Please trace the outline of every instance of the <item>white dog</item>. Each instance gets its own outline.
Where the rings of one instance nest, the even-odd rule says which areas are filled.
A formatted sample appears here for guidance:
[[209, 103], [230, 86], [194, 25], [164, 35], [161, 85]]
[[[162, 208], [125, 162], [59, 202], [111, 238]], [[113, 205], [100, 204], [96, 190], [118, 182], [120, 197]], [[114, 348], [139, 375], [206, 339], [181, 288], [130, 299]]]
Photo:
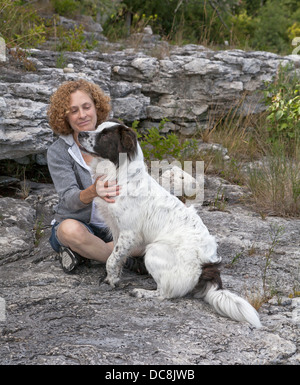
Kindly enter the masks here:
[[106, 264], [107, 273], [106, 282], [114, 287], [119, 281], [123, 263], [127, 256], [131, 255], [133, 250], [140, 249], [144, 251], [145, 264], [148, 271], [156, 282], [157, 290], [134, 289], [132, 294], [138, 298], [147, 297], [173, 298], [185, 296], [189, 292], [195, 292], [195, 297], [204, 299], [220, 314], [238, 321], [246, 321], [256, 327], [261, 326], [257, 312], [247, 301], [223, 288], [217, 264], [222, 260], [217, 254], [217, 245], [213, 236], [209, 234], [208, 230], [193, 207], [187, 208], [176, 196], [172, 195], [157, 183], [146, 171], [142, 150], [138, 144], [135, 132], [130, 128], [118, 122], [112, 120], [101, 124], [95, 131], [83, 132], [79, 133], [78, 139], [82, 150], [91, 154], [95, 157], [92, 165], [95, 175], [106, 174], [108, 180], [117, 180], [121, 188], [120, 195], [115, 198], [115, 203], [108, 203], [100, 198], [96, 198], [96, 204], [104, 220], [111, 230], [114, 242], [114, 249]]

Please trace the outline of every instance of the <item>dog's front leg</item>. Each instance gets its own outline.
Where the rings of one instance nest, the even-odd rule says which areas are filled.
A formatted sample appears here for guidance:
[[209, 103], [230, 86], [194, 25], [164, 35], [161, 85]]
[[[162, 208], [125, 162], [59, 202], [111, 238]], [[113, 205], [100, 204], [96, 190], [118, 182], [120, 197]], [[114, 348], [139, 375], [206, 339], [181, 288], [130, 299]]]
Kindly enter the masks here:
[[115, 245], [112, 253], [109, 257], [106, 263], [107, 276], [103, 282], [109, 283], [113, 288], [117, 285], [120, 280], [120, 277], [123, 263], [128, 256], [129, 256], [131, 251], [134, 247], [135, 243], [134, 235], [132, 231], [127, 231], [121, 233]]

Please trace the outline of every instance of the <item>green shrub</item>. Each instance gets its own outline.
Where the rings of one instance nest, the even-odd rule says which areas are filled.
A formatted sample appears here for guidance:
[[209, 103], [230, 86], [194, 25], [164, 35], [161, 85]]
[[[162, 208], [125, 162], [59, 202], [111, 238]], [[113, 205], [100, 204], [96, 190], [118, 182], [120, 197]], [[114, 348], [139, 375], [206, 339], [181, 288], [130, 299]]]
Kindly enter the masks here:
[[300, 83], [298, 78], [288, 65], [287, 67], [280, 67], [277, 78], [275, 82], [267, 84], [267, 89], [265, 92], [265, 101], [268, 106], [267, 110], [268, 114], [267, 119], [268, 124], [267, 129], [269, 133], [269, 140], [274, 143], [279, 141], [287, 148], [294, 147], [295, 144], [299, 143], [300, 133]]
[[285, 54], [290, 53], [294, 49], [291, 45], [291, 39], [298, 36], [300, 21], [300, 10], [296, 0], [239, 0], [218, 1], [194, 0], [167, 0], [163, 1], [159, 0], [146, 1], [142, 0], [123, 0], [119, 2], [110, 2], [116, 6], [111, 12], [111, 16], [103, 24], [104, 32], [109, 39], [118, 39], [127, 37], [129, 32], [137, 32], [136, 25], [142, 25], [146, 19], [155, 33], [176, 44], [184, 44], [191, 43], [218, 46], [223, 46], [225, 41], [240, 48], [247, 48], [263, 50]]
[[75, 0], [51, 0], [52, 4], [53, 4], [54, 10], [55, 12], [62, 16], [70, 16], [74, 15], [79, 8], [80, 4], [80, 2]]
[[[152, 28], [154, 33], [180, 44], [186, 43], [223, 43], [225, 39], [229, 39], [230, 31], [224, 20], [229, 21], [228, 12], [225, 12], [226, 5], [218, 5], [216, 11], [216, 6], [212, 6], [213, 2], [195, 0], [189, 1], [174, 1], [170, 0], [164, 1], [158, 0], [154, 0], [147, 2], [140, 0], [123, 0], [119, 5], [119, 9], [111, 15], [111, 18], [104, 23], [103, 27], [106, 35], [110, 38], [118, 38], [125, 37], [129, 31], [125, 24], [128, 22], [128, 14], [132, 16], [131, 32], [138, 32], [136, 26], [143, 25], [144, 21], [148, 19], [148, 23]], [[222, 18], [217, 16], [222, 13]]]
[[3, 37], [8, 47], [17, 46], [25, 48], [30, 47], [34, 47], [45, 41], [45, 25], [43, 20], [37, 13], [31, 4], [26, 4], [21, 1], [7, 0], [0, 0], [0, 37]]
[[285, 3], [280, 0], [274, 0], [270, 1], [267, 1], [262, 8], [261, 6], [255, 19], [255, 27], [251, 44], [253, 48], [260, 50], [275, 52], [286, 54], [288, 53], [291, 43], [288, 38], [287, 30], [290, 24], [289, 17], [289, 10]]
[[246, 10], [244, 10], [240, 13], [232, 16], [231, 20], [233, 37], [235, 41], [239, 44], [243, 43], [242, 45], [244, 46], [249, 44], [249, 42], [255, 31], [255, 24], [256, 24], [252, 17], [248, 15]]
[[98, 43], [97, 41], [90, 43], [86, 40], [84, 33], [84, 29], [82, 25], [78, 26], [80, 27], [76, 27], [72, 30], [66, 30], [60, 29], [59, 36], [59, 43], [57, 47], [58, 52], [59, 51], [79, 51], [81, 52], [85, 50], [93, 49]]
[[167, 120], [168, 119], [163, 119], [160, 123], [158, 128], [156, 127], [149, 128], [146, 134], [142, 135], [138, 133], [137, 129], [138, 122], [134, 122], [133, 127], [137, 133], [140, 140], [140, 144], [142, 148], [146, 162], [154, 159], [161, 160], [165, 159], [167, 160], [171, 160], [175, 159], [180, 161], [185, 159], [192, 158], [195, 156], [197, 149], [197, 144], [196, 140], [190, 139], [181, 141], [177, 135], [173, 133], [165, 135], [160, 134]]

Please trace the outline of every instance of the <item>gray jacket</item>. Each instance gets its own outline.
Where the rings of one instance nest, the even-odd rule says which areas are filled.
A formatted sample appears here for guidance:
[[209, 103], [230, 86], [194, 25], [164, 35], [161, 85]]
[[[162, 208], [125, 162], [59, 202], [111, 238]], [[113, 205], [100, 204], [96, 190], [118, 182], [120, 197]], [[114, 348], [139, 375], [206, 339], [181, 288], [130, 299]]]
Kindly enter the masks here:
[[48, 167], [56, 190], [59, 196], [59, 202], [55, 209], [55, 215], [54, 219], [58, 222], [69, 218], [83, 221], [89, 224], [92, 211], [92, 203], [88, 204], [85, 204], [80, 201], [80, 191], [89, 187], [92, 183], [92, 178], [88, 167], [83, 163], [79, 148], [76, 144], [72, 135], [71, 134], [66, 136], [61, 135], [58, 140], [53, 143], [49, 148], [47, 154]]

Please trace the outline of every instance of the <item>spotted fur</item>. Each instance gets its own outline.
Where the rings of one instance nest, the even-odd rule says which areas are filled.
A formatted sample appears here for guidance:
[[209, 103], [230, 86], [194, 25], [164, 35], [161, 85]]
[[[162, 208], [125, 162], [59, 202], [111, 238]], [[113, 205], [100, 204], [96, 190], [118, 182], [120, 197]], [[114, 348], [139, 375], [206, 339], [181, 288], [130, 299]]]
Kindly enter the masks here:
[[[119, 283], [123, 263], [127, 256], [132, 254], [137, 248], [145, 253], [145, 264], [148, 271], [156, 282], [157, 290], [134, 289], [132, 294], [137, 297], [146, 297], [171, 298], [184, 296], [190, 292], [210, 303], [218, 313], [238, 321], [246, 321], [259, 328], [260, 324], [258, 315], [254, 308], [245, 300], [230, 292], [222, 289], [222, 283], [217, 266], [221, 260], [217, 253], [217, 245], [215, 239], [210, 233], [193, 207], [187, 207], [176, 197], [170, 194], [153, 179], [147, 172], [144, 165], [143, 153], [132, 130], [119, 122], [113, 121], [108, 121], [99, 126], [96, 131], [80, 133], [78, 139], [83, 149], [94, 155], [93, 167], [95, 175], [105, 173], [108, 180], [118, 179], [118, 183], [121, 187], [121, 194], [115, 198], [115, 203], [108, 203], [99, 197], [95, 199], [98, 208], [102, 216], [112, 231], [115, 247], [106, 264], [107, 272], [106, 282], [113, 287]], [[124, 153], [121, 162], [119, 154]]]

